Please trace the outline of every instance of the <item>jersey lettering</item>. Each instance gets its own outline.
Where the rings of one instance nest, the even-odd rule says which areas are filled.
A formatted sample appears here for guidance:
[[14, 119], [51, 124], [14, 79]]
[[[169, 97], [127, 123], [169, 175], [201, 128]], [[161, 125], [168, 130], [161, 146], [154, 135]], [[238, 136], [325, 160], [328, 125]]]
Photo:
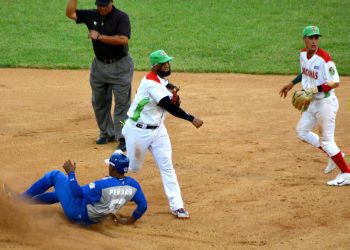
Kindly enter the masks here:
[[123, 198], [119, 199], [112, 199], [109, 205], [109, 210], [112, 211], [117, 209], [125, 203], [127, 201]]
[[307, 76], [308, 76], [317, 80], [318, 78], [318, 73], [317, 71], [313, 71], [308, 69], [304, 67], [302, 67], [302, 73]]
[[118, 187], [120, 188], [113, 188], [109, 189], [109, 195], [132, 195], [132, 189], [130, 188], [122, 188]]

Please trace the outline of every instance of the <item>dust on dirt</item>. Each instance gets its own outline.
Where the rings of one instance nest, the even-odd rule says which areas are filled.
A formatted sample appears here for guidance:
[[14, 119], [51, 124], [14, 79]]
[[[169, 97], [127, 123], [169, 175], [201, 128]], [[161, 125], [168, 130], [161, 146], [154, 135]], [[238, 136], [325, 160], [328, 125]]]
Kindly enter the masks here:
[[[325, 183], [337, 174], [337, 170], [327, 176], [322, 173], [328, 159], [322, 152], [297, 140], [294, 129], [301, 114], [290, 105], [290, 94], [285, 100], [279, 97], [278, 90], [294, 76], [272, 76], [229, 74], [190, 74], [174, 72], [170, 79], [181, 87], [181, 107], [204, 120], [204, 126], [197, 130], [188, 122], [169, 116], [166, 123], [172, 141], [174, 162], [186, 207], [192, 216], [190, 220], [177, 220], [170, 214], [158, 169], [149, 153], [141, 172], [131, 175], [141, 183], [149, 204], [147, 213], [132, 226], [114, 225], [112, 221], [108, 220], [99, 225], [86, 228], [73, 224], [66, 220], [59, 205], [44, 206], [40, 205], [32, 206], [10, 202], [0, 191], [0, 248], [23, 249], [177, 249], [265, 249], [350, 248], [349, 232], [350, 206], [347, 202], [350, 194], [349, 187], [328, 187]], [[87, 70], [58, 70], [0, 69], [0, 155], [2, 172], [0, 181], [6, 183], [16, 191], [24, 191], [30, 184], [49, 170], [60, 169], [65, 160], [70, 159], [77, 161], [77, 177], [81, 185], [107, 175], [107, 169], [103, 161], [115, 150], [116, 144], [98, 145], [94, 143], [98, 133], [91, 105], [91, 96]], [[340, 109], [337, 117], [336, 142], [345, 153], [350, 155], [349, 135], [350, 111], [350, 77], [342, 77], [341, 87], [336, 90], [340, 103]], [[134, 93], [145, 72], [135, 72], [132, 89]], [[129, 215], [135, 207], [130, 203], [120, 213]]]

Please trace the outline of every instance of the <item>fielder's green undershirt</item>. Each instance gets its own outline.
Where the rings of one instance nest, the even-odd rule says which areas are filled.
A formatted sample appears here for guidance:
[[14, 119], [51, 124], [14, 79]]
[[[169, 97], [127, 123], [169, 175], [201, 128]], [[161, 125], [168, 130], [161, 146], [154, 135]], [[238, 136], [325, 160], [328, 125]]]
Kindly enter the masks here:
[[302, 81], [302, 73], [299, 74], [295, 77], [296, 78], [291, 81], [293, 84], [294, 85], [295, 85], [300, 82]]

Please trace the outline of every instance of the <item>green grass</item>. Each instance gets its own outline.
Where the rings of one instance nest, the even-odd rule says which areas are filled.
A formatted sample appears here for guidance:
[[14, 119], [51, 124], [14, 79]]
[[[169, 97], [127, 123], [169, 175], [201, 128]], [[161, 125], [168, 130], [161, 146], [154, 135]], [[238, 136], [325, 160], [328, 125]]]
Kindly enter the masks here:
[[[129, 14], [132, 25], [132, 36], [130, 42], [130, 51], [137, 70], [149, 70], [148, 55], [151, 51], [162, 48], [175, 58], [172, 64], [173, 70], [191, 72], [233, 72], [263, 74], [296, 74], [299, 68], [299, 51], [303, 46], [301, 35], [303, 27], [310, 24], [318, 25], [323, 35], [320, 41], [320, 46], [329, 51], [334, 60], [341, 75], [350, 75], [350, 0], [322, 0], [316, 1], [294, 0], [188, 0], [167, 1], [153, 0], [116, 0], [116, 6]], [[79, 25], [65, 17], [66, 1], [12, 0], [0, 0], [0, 23], [2, 39], [0, 41], [0, 67], [84, 68], [88, 68], [93, 57], [91, 42], [87, 37], [87, 28], [83, 24]], [[93, 0], [81, 0], [77, 3], [79, 8], [95, 8]]]

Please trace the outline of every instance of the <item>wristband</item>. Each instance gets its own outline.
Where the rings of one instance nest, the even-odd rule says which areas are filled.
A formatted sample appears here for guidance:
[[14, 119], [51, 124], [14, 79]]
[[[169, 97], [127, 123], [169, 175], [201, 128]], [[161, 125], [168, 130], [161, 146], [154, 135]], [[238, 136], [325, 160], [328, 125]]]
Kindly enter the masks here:
[[322, 91], [323, 92], [327, 93], [328, 92], [332, 89], [334, 89], [332, 87], [327, 84], [327, 82], [326, 82], [321, 85], [317, 87], [321, 87], [321, 91], [319, 91], [320, 93]]

